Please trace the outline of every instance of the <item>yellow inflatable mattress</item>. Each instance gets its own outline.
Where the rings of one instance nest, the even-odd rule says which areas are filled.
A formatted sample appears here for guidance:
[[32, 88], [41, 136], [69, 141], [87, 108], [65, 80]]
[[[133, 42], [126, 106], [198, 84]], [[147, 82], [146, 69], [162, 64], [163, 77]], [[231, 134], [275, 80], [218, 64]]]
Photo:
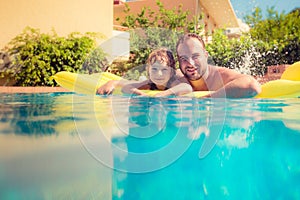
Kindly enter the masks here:
[[[61, 86], [69, 90], [77, 93], [84, 94], [94, 95], [99, 87], [105, 83], [110, 80], [120, 80], [123, 78], [116, 75], [106, 72], [95, 74], [90, 75], [84, 74], [79, 74], [68, 72], [63, 71], [55, 74], [52, 78]], [[282, 75], [281, 79], [268, 82], [262, 85], [262, 92], [254, 98], [296, 98], [300, 97], [300, 62], [296, 62], [285, 70], [285, 71]], [[198, 91], [188, 95], [200, 98], [205, 95], [209, 93], [208, 91]], [[152, 91], [150, 90], [146, 92], [150, 95], [154, 95], [159, 91]], [[113, 94], [121, 94], [120, 90], [116, 90]]]

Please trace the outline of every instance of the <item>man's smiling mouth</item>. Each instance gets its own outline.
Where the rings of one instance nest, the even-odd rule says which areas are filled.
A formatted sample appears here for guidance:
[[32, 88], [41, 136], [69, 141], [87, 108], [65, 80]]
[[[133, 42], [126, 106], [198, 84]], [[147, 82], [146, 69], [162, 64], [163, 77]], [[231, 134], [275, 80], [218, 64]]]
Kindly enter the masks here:
[[187, 68], [186, 71], [190, 73], [192, 73], [196, 72], [197, 68]]

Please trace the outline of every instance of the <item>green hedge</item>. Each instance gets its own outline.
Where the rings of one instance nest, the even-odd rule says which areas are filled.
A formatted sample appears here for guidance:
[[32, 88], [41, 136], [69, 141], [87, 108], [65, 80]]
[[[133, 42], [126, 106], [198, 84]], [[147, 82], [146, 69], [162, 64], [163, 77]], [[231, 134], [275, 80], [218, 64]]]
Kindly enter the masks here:
[[105, 60], [105, 53], [100, 49], [96, 47], [96, 39], [102, 38], [101, 34], [93, 33], [89, 33], [83, 34], [75, 32], [70, 34], [66, 37], [60, 37], [53, 31], [49, 34], [42, 33], [37, 29], [26, 27], [24, 31], [13, 39], [8, 45], [8, 52], [12, 60], [12, 64], [8, 67], [5, 68], [0, 71], [0, 77], [10, 79], [15, 81], [17, 86], [53, 86], [57, 84], [49, 77], [60, 71], [67, 71], [81, 73], [93, 73], [100, 72], [105, 68], [107, 68]]

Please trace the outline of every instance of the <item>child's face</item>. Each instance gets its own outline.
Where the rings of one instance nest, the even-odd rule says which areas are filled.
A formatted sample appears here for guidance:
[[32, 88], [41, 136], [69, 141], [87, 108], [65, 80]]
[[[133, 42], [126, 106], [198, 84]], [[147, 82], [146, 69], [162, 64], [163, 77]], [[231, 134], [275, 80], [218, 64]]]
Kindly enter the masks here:
[[158, 86], [162, 86], [166, 87], [167, 84], [171, 77], [172, 73], [172, 68], [168, 66], [167, 66], [166, 62], [159, 63], [161, 62], [157, 61], [156, 62], [152, 64], [149, 68], [149, 77], [152, 82]]

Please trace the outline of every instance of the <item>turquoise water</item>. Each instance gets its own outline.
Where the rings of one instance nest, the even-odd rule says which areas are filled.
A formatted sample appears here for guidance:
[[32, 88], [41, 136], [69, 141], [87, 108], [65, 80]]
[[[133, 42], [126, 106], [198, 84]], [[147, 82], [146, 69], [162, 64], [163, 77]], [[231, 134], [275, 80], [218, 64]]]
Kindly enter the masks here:
[[0, 94], [0, 199], [205, 199], [300, 199], [300, 99], [214, 99], [172, 98], [167, 99], [115, 96], [116, 97], [86, 96], [69, 93], [47, 93], [45, 94]]

